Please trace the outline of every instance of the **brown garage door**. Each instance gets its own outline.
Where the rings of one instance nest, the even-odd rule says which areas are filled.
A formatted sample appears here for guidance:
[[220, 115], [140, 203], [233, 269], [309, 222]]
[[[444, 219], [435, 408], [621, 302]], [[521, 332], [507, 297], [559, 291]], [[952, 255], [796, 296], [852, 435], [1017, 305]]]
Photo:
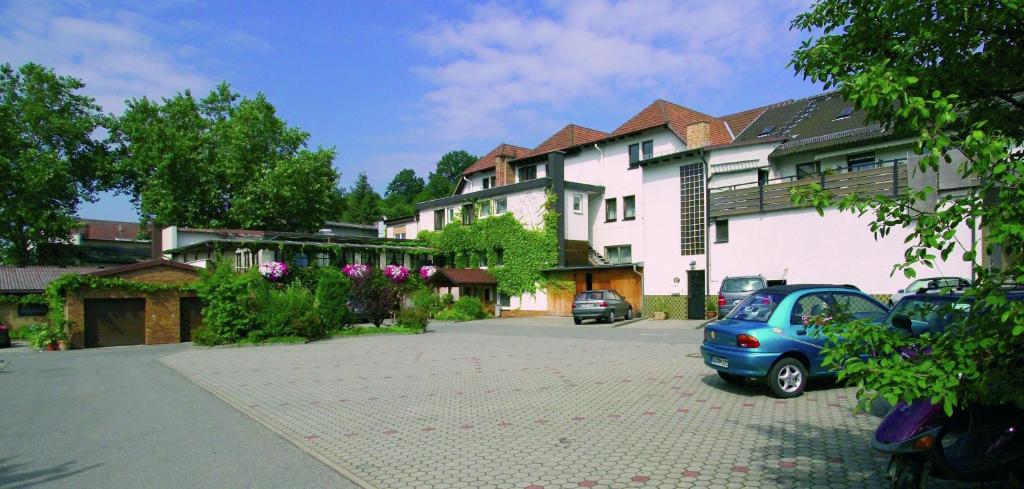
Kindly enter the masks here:
[[145, 344], [145, 299], [86, 299], [85, 304], [85, 331], [86, 347], [100, 347]]
[[184, 297], [180, 299], [180, 342], [187, 342], [192, 341], [192, 335], [194, 331], [202, 325], [202, 304], [198, 298], [194, 297]]

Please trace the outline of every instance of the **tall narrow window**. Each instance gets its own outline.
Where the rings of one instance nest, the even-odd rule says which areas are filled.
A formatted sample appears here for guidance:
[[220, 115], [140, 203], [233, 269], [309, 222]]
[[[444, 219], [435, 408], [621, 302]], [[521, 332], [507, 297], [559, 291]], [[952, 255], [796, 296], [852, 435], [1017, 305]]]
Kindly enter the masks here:
[[642, 156], [644, 160], [649, 159], [653, 157], [653, 140], [650, 140], [642, 142]]
[[633, 144], [628, 146], [629, 157], [629, 163], [632, 164], [638, 163], [640, 160], [640, 145], [637, 143]]
[[448, 208], [447, 211], [447, 218], [446, 223], [450, 223], [455, 221], [455, 215], [456, 209], [454, 208]]
[[507, 198], [503, 197], [501, 198], [495, 199], [495, 214], [501, 214], [507, 212]]
[[700, 255], [704, 253], [706, 244], [705, 197], [705, 180], [703, 164], [689, 164], [680, 166], [680, 178], [681, 252], [682, 256]]
[[582, 214], [582, 194], [573, 194], [573, 212], [578, 214]]
[[481, 217], [487, 217], [491, 215], [491, 201], [487, 200], [484, 200], [479, 203], [479, 213]]
[[474, 223], [474, 208], [473, 204], [465, 204], [462, 208], [462, 224], [467, 225]]
[[636, 216], [635, 203], [635, 196], [624, 196], [623, 199], [623, 220], [634, 220]]
[[439, 230], [443, 228], [445, 223], [445, 209], [439, 209], [434, 211], [434, 229]]
[[483, 188], [485, 190], [490, 188], [490, 179], [488, 178], [483, 178], [482, 182]]
[[617, 202], [615, 198], [605, 199], [606, 222], [612, 222], [617, 220]]

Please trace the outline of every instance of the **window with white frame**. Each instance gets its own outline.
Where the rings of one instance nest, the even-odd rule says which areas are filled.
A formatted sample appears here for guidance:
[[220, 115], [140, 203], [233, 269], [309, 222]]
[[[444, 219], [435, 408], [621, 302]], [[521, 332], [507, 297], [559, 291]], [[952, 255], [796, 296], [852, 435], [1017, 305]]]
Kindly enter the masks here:
[[536, 165], [530, 165], [528, 166], [523, 166], [518, 168], [518, 181], [523, 182], [535, 179], [537, 178], [537, 169]]
[[490, 177], [484, 177], [482, 181], [483, 187], [483, 189], [487, 189], [492, 188], [496, 186], [496, 179], [495, 175]]
[[634, 220], [636, 217], [636, 213], [635, 196], [624, 196], [623, 199], [623, 220]]
[[479, 213], [481, 217], [487, 217], [491, 215], [491, 201], [489, 200], [479, 201]]
[[606, 222], [613, 222], [617, 220], [617, 202], [615, 198], [605, 199], [605, 204]]
[[573, 199], [572, 206], [573, 212], [578, 214], [582, 214], [582, 202], [583, 198], [582, 194], [574, 193], [572, 197]]
[[631, 245], [619, 245], [617, 246], [610, 246], [605, 248], [605, 258], [612, 264], [627, 264], [632, 263], [631, 252]]
[[495, 199], [495, 214], [502, 214], [507, 212], [507, 198], [503, 197]]
[[321, 267], [326, 267], [330, 265], [330, 255], [326, 252], [318, 252], [315, 256], [315, 262], [316, 266]]
[[247, 248], [240, 248], [235, 250], [235, 267], [236, 271], [247, 270], [251, 268], [254, 264], [255, 258], [255, 254]]
[[450, 223], [455, 221], [455, 217], [456, 209], [453, 207], [447, 209], [447, 222]]

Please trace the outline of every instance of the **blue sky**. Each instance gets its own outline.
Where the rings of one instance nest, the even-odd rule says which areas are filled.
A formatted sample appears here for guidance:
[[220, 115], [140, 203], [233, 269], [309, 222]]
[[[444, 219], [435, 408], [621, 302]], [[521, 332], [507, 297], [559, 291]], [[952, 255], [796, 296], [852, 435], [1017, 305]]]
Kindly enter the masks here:
[[[803, 35], [789, 30], [789, 19], [808, 6], [805, 0], [747, 0], [743, 2], [665, 1], [622, 2], [558, 0], [539, 2], [365, 2], [319, 1], [301, 2], [241, 1], [51, 2], [17, 0], [0, 4], [0, 61], [18, 64], [32, 60], [83, 79], [90, 94], [109, 112], [119, 112], [127, 98], [167, 96], [187, 88], [202, 94], [222, 79], [247, 96], [262, 90], [287, 122], [311, 133], [310, 145], [335, 146], [345, 187], [363, 170], [381, 192], [396, 172], [408, 166], [424, 177], [444, 151], [461, 148], [480, 155], [502, 141], [532, 148], [569, 121], [609, 132], [658, 97], [717, 116], [820, 91], [785, 67]], [[138, 218], [126, 197], [106, 195], [99, 202], [82, 206], [81, 217], [130, 220]]]

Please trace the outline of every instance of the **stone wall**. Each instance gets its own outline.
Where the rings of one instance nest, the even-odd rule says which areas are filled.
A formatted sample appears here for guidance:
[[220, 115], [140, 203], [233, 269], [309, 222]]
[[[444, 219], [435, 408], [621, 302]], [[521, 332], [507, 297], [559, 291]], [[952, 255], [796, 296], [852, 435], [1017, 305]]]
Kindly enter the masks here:
[[0, 323], [5, 325], [12, 329], [24, 327], [31, 324], [48, 322], [47, 315], [39, 316], [18, 316], [18, 304], [14, 303], [0, 303]]

